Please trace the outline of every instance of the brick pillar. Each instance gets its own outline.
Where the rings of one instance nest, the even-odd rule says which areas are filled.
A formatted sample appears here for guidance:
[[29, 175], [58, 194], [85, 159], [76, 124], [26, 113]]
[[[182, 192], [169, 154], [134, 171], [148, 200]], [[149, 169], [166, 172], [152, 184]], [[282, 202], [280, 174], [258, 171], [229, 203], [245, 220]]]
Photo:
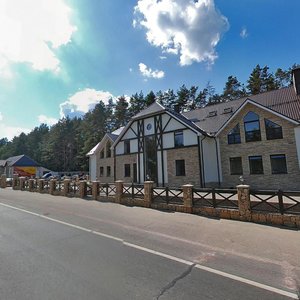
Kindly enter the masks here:
[[115, 197], [116, 203], [121, 203], [123, 194], [123, 181], [121, 180], [117, 180], [119, 181], [115, 181], [116, 190], [116, 194]]
[[37, 187], [37, 191], [40, 193], [43, 193], [44, 189], [44, 179], [38, 179]]
[[34, 190], [34, 185], [35, 179], [29, 179], [28, 188], [30, 192], [33, 192]]
[[191, 213], [192, 213], [193, 207], [193, 185], [187, 184], [182, 186], [183, 192], [184, 212]]
[[54, 194], [56, 190], [56, 181], [55, 179], [51, 179], [49, 183], [49, 194], [54, 195]]
[[151, 205], [153, 198], [153, 191], [154, 181], [145, 181], [144, 184], [144, 196], [145, 206], [147, 207], [151, 207]]
[[1, 176], [0, 184], [0, 188], [6, 188], [7, 184], [6, 186], [6, 176], [7, 175], [3, 174]]
[[100, 182], [98, 181], [93, 181], [92, 184], [92, 199], [94, 200], [98, 200], [99, 190]]
[[25, 182], [26, 178], [24, 177], [19, 177], [20, 186], [20, 190], [24, 190], [25, 188]]
[[85, 198], [87, 194], [87, 181], [80, 181], [79, 184], [79, 197], [81, 198]]
[[12, 186], [13, 190], [19, 189], [19, 177], [17, 175], [13, 175], [13, 177]]
[[62, 191], [62, 195], [64, 196], [68, 196], [70, 190], [70, 186], [71, 180], [69, 179], [65, 179], [64, 182], [64, 187]]
[[238, 199], [238, 203], [240, 219], [242, 220], [251, 221], [251, 213], [250, 194], [250, 186], [248, 185], [238, 185], [237, 188]]

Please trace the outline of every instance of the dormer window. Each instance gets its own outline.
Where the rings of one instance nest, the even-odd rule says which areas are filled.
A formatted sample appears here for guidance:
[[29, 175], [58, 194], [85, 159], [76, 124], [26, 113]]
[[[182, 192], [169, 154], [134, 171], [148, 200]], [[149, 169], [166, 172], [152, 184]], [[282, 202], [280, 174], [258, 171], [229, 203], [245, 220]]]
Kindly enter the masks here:
[[265, 119], [266, 138], [267, 140], [282, 139], [283, 137], [282, 131], [282, 127], [279, 125], [267, 119]]
[[246, 142], [259, 141], [261, 141], [261, 135], [260, 128], [259, 117], [256, 113], [252, 112], [248, 112], [244, 118], [245, 138]]
[[231, 107], [224, 108], [224, 112], [223, 110], [224, 114], [231, 113], [233, 111], [232, 107]]
[[217, 111], [211, 111], [208, 113], [208, 117], [212, 117], [217, 116]]
[[227, 139], [228, 137], [228, 144], [237, 144], [241, 143], [240, 130], [239, 124], [237, 124], [228, 134]]

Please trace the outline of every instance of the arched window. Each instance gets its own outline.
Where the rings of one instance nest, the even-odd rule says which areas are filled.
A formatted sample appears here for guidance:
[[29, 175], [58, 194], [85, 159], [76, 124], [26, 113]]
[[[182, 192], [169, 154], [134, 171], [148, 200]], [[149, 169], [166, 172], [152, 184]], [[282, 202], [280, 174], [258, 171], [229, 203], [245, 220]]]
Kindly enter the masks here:
[[280, 139], [284, 138], [283, 137], [282, 131], [282, 127], [279, 125], [267, 119], [265, 119], [265, 123], [266, 135], [267, 140]]
[[245, 138], [246, 142], [259, 141], [261, 141], [261, 134], [260, 129], [259, 116], [253, 112], [248, 112], [244, 118]]
[[228, 140], [228, 144], [237, 144], [241, 143], [240, 130], [239, 124], [237, 124], [228, 134], [227, 136]]

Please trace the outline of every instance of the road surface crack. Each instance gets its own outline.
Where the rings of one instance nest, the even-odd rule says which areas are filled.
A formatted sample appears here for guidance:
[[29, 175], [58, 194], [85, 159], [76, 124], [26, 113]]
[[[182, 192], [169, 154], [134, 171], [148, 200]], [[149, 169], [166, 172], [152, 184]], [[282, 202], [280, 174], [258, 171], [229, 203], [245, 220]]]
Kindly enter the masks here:
[[183, 279], [191, 273], [193, 269], [196, 264], [195, 262], [194, 264], [190, 265], [182, 274], [175, 278], [168, 284], [164, 287], [163, 287], [158, 295], [153, 298], [156, 300], [157, 300], [166, 292], [175, 286], [178, 281]]

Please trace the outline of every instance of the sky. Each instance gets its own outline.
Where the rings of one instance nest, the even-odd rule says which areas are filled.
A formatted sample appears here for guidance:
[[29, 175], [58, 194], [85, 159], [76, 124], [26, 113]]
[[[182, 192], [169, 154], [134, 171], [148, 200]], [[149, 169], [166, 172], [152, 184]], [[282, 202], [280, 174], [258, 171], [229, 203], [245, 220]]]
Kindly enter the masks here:
[[279, 67], [286, 69], [295, 63], [300, 63], [300, 41], [298, 13], [300, 9], [300, 0], [197, 0], [23, 0], [0, 0], [0, 139], [6, 137], [10, 139], [22, 132], [27, 133], [44, 122], [50, 126], [63, 117], [81, 116], [96, 105], [100, 100], [107, 102], [109, 98], [115, 99], [121, 95], [131, 95], [142, 90], [145, 96], [149, 91], [177, 89], [184, 84], [188, 87], [195, 85], [202, 89], [210, 82], [220, 94], [229, 75], [236, 76], [240, 82], [245, 83], [252, 70], [257, 64], [269, 66], [273, 72]]

